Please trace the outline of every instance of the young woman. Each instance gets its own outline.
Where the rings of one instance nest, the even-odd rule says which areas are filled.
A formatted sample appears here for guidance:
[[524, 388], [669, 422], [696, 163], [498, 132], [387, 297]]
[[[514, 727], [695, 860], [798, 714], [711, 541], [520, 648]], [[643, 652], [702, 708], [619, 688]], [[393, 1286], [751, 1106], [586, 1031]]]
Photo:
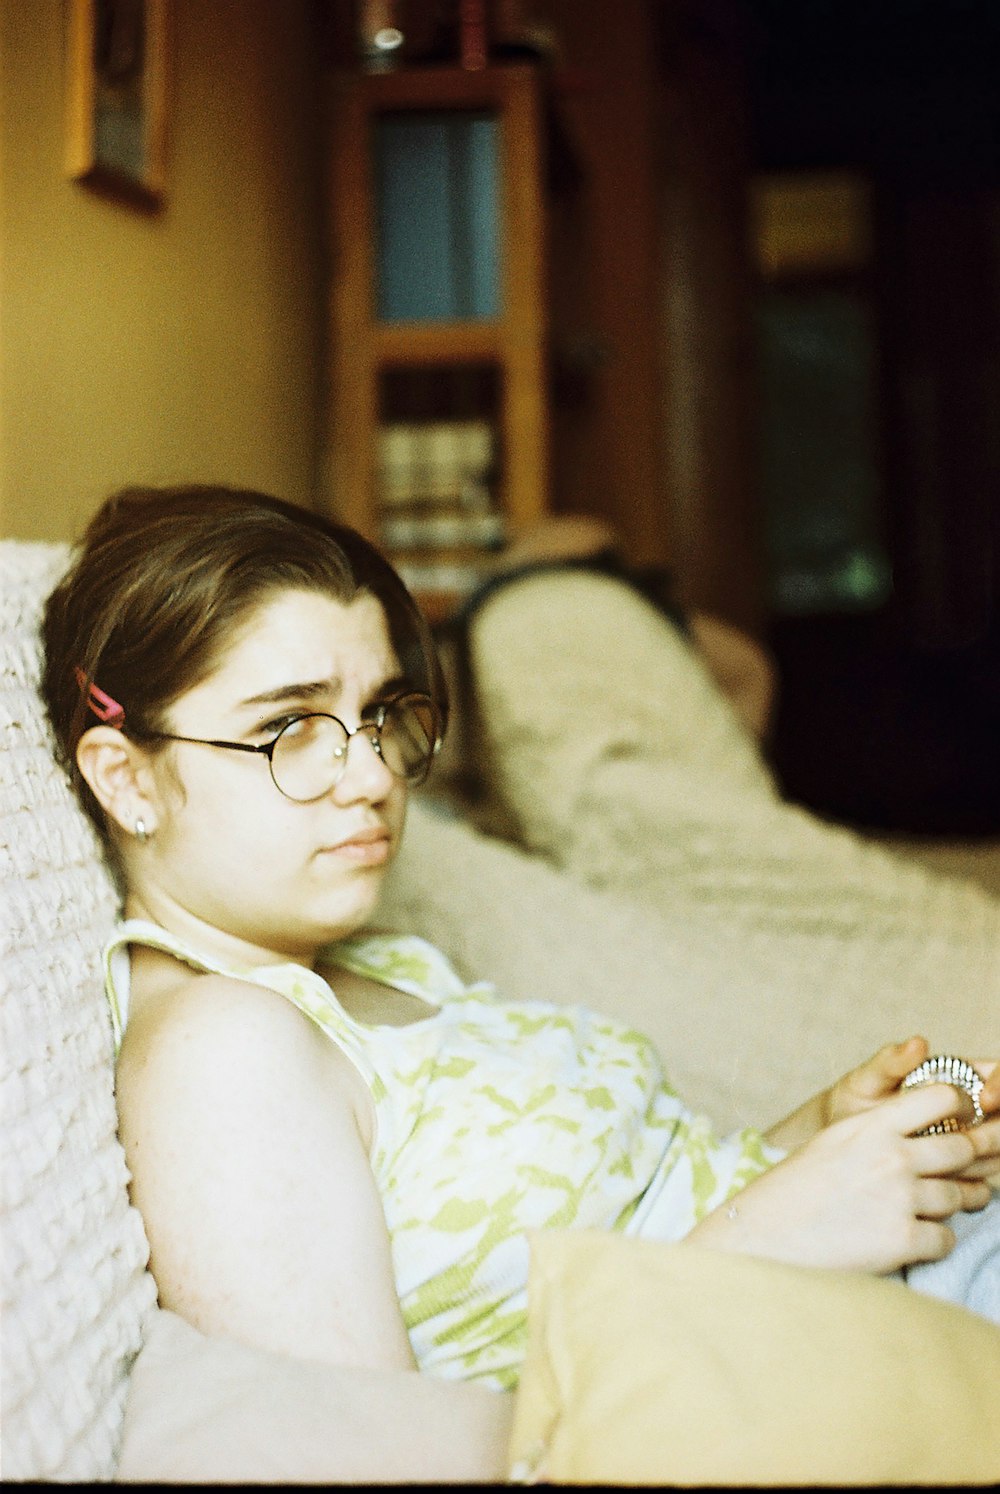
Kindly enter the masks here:
[[[987, 1179], [1000, 1165], [1000, 1067], [981, 1062], [983, 1125], [917, 1136], [968, 1115], [968, 1101], [948, 1084], [899, 1091], [901, 1079], [928, 1051], [920, 1037], [889, 1046], [769, 1132], [717, 1137], [671, 1091], [649, 1042], [616, 1020], [576, 1008], [504, 1000], [487, 985], [467, 986], [424, 940], [371, 933], [381, 882], [403, 832], [408, 787], [425, 779], [444, 730], [447, 705], [427, 628], [395, 573], [357, 534], [258, 493], [199, 488], [123, 492], [100, 510], [45, 611], [45, 692], [57, 740], [78, 793], [105, 839], [122, 883], [125, 919], [107, 951], [108, 991], [120, 1049], [117, 1076], [120, 1127], [162, 1303], [204, 1330], [310, 1359], [427, 1373], [503, 1392], [516, 1384], [525, 1341], [526, 1229], [593, 1226], [811, 1264], [883, 1273], [947, 1257], [963, 1215], [996, 1216]], [[455, 1436], [468, 1435], [470, 1476], [501, 1473], [509, 1395], [470, 1402], [456, 1394]]]

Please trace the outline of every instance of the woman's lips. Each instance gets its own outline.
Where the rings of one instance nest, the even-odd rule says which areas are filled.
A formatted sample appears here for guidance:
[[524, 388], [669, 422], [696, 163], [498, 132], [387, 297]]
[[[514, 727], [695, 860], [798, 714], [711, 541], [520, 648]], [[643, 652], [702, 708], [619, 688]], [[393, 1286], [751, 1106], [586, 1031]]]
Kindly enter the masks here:
[[326, 848], [323, 854], [334, 856], [338, 859], [360, 866], [375, 866], [384, 864], [389, 858], [391, 847], [391, 839], [387, 830], [382, 828], [361, 831], [334, 846]]

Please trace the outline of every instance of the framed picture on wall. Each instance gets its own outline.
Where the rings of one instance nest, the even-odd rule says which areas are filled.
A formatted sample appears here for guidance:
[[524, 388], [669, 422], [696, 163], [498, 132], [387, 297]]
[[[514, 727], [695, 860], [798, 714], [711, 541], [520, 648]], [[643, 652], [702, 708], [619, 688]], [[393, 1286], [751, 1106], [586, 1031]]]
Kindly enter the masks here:
[[67, 172], [73, 178], [146, 207], [156, 208], [162, 202], [165, 186], [167, 0], [67, 0]]

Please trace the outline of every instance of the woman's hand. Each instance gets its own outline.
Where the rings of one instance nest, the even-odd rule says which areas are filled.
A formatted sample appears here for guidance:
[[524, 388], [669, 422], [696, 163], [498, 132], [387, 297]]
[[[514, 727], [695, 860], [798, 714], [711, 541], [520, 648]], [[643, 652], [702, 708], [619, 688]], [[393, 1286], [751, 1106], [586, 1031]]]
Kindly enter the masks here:
[[841, 1119], [866, 1111], [896, 1092], [906, 1074], [929, 1054], [926, 1039], [915, 1035], [901, 1043], [885, 1045], [869, 1059], [837, 1081], [829, 1088], [815, 1095], [767, 1131], [767, 1140], [787, 1150], [804, 1145], [826, 1127]]
[[[887, 1044], [862, 1064], [849, 1072], [828, 1089], [815, 1096], [767, 1132], [768, 1140], [789, 1150], [804, 1145], [826, 1127], [851, 1116], [865, 1113], [897, 1094], [906, 1075], [929, 1055], [927, 1040], [920, 1036], [913, 1036], [899, 1043]], [[988, 1120], [969, 1132], [974, 1138], [975, 1159], [965, 1177], [988, 1178], [1000, 1171], [1000, 1062], [984, 1059], [971, 1061], [986, 1082], [980, 1094], [980, 1104]], [[971, 1103], [963, 1092], [948, 1085], [954, 1098], [953, 1115], [965, 1124], [973, 1118]]]
[[[928, 1045], [923, 1037], [912, 1037], [901, 1043], [886, 1045], [863, 1064], [843, 1077], [828, 1092], [827, 1106], [828, 1124], [872, 1109], [899, 1091], [903, 1078], [928, 1056]], [[1000, 1172], [1000, 1061], [977, 1059], [970, 1062], [985, 1081], [979, 1096], [980, 1104], [986, 1118], [979, 1126], [970, 1127], [968, 1134], [974, 1146], [974, 1160], [959, 1175], [964, 1178], [984, 1179]], [[963, 1125], [973, 1118], [971, 1103], [963, 1091], [955, 1089], [957, 1099], [954, 1115]]]
[[918, 1137], [912, 1134], [956, 1112], [957, 1102], [953, 1086], [933, 1084], [896, 1094], [831, 1124], [744, 1190], [735, 1201], [714, 1211], [686, 1237], [694, 1243], [808, 1265], [887, 1273], [914, 1262], [941, 1259], [954, 1245], [954, 1234], [943, 1221], [959, 1209], [974, 1210], [984, 1207], [991, 1195], [983, 1173], [968, 1175], [993, 1151], [992, 1171], [998, 1167], [998, 1138], [982, 1153], [972, 1139], [977, 1131]]
[[826, 1125], [865, 1112], [897, 1092], [905, 1076], [929, 1055], [929, 1045], [922, 1036], [913, 1036], [899, 1043], [888, 1044], [879, 1049], [873, 1056], [838, 1080], [826, 1094]]

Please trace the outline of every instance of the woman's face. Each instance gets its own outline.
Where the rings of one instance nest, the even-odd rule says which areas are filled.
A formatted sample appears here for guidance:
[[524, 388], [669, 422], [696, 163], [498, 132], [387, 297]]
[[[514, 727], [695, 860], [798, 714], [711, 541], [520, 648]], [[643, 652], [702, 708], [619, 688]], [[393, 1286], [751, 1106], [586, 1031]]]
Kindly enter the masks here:
[[[343, 776], [323, 797], [304, 804], [287, 799], [273, 784], [266, 756], [174, 742], [153, 758], [157, 801], [154, 834], [144, 846], [131, 846], [129, 910], [233, 955], [235, 939], [252, 958], [312, 959], [320, 945], [356, 931], [372, 914], [386, 869], [397, 849], [405, 818], [406, 785], [388, 771], [364, 732], [350, 739]], [[271, 741], [289, 717], [309, 711], [333, 713], [352, 731], [371, 707], [399, 685], [399, 667], [380, 602], [365, 592], [346, 604], [320, 593], [291, 589], [278, 592], [255, 610], [213, 673], [172, 705], [164, 730], [182, 735], [258, 744]]]

